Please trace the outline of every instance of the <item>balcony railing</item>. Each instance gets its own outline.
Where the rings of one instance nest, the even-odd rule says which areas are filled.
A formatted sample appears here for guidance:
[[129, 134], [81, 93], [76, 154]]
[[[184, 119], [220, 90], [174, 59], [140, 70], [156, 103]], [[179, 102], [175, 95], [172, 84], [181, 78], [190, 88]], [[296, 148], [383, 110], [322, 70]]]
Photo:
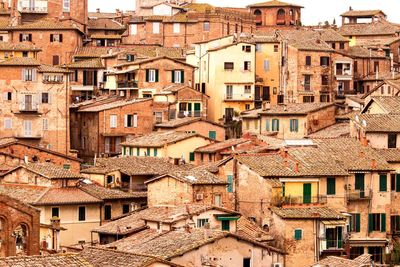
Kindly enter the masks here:
[[146, 192], [147, 190], [147, 186], [143, 184], [144, 185], [141, 185], [137, 184], [132, 186], [132, 188], [130, 188], [130, 186], [129, 182], [122, 182], [121, 185], [121, 189], [125, 191], [130, 190], [134, 192]]
[[368, 200], [372, 198], [372, 191], [371, 189], [368, 189], [364, 190], [348, 190], [347, 193], [347, 199], [350, 201], [364, 200]]
[[255, 96], [250, 93], [247, 94], [225, 94], [224, 96], [224, 100], [227, 101], [253, 101]]
[[334, 250], [343, 249], [343, 240], [334, 239], [334, 240], [323, 238], [320, 239], [321, 243], [321, 250]]
[[20, 0], [19, 2], [19, 6], [18, 10], [23, 13], [48, 13], [48, 1], [46, 0], [34, 0], [36, 1], [28, 0]]
[[178, 114], [178, 118], [193, 117], [201, 117], [201, 113], [203, 112], [199, 111], [179, 111]]
[[24, 102], [20, 103], [19, 111], [22, 112], [38, 112], [38, 104], [36, 103], [22, 103]]
[[282, 197], [282, 204], [290, 205], [303, 204], [323, 204], [327, 203], [327, 198], [325, 195], [309, 196], [294, 196], [288, 195], [290, 196], [286, 196]]
[[117, 88], [138, 88], [138, 82], [136, 81], [122, 81], [117, 83]]

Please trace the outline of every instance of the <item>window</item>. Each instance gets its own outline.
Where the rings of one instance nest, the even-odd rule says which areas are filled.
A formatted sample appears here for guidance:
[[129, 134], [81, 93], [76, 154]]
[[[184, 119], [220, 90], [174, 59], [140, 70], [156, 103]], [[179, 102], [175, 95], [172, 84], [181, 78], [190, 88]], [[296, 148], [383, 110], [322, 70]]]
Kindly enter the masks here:
[[264, 71], [269, 71], [270, 69], [270, 64], [269, 60], [264, 60]]
[[128, 204], [123, 204], [122, 207], [122, 214], [126, 214], [130, 212], [130, 205]]
[[290, 132], [298, 132], [298, 119], [290, 119]]
[[379, 71], [379, 62], [378, 61], [374, 61], [374, 73], [380, 72]]
[[70, 12], [70, 0], [63, 0], [63, 12]]
[[27, 137], [31, 137], [32, 135], [32, 121], [28, 120], [24, 120], [23, 122], [24, 128], [24, 136]]
[[155, 112], [155, 116], [156, 124], [158, 124], [163, 122], [163, 113], [161, 112]]
[[184, 83], [184, 71], [182, 70], [173, 70], [172, 73], [172, 79], [171, 79], [173, 83]]
[[247, 53], [251, 52], [251, 46], [249, 45], [244, 45], [246, 46], [242, 46], [242, 51], [247, 52]]
[[12, 92], [4, 92], [3, 95], [3, 100], [7, 101], [11, 101], [12, 99]]
[[137, 24], [130, 24], [130, 35], [136, 35], [137, 33]]
[[228, 220], [223, 220], [222, 222], [221, 220], [222, 226], [222, 230], [225, 231], [230, 231], [230, 221]]
[[57, 207], [52, 207], [52, 217], [58, 217], [59, 219], [60, 215], [59, 208]]
[[329, 66], [329, 57], [320, 57], [320, 66]]
[[245, 85], [244, 88], [244, 93], [247, 94], [251, 94], [251, 85]]
[[124, 127], [127, 128], [137, 128], [138, 126], [138, 115], [136, 114], [126, 114], [124, 117]]
[[49, 127], [48, 123], [49, 125], [49, 123], [47, 118], [43, 118], [42, 123], [42, 125], [43, 131], [47, 131]]
[[53, 57], [52, 64], [55, 65], [59, 65], [60, 63], [60, 59], [58, 55], [53, 55]]
[[335, 195], [336, 193], [336, 179], [333, 177], [328, 177], [327, 180], [327, 195]]
[[368, 232], [377, 231], [385, 232], [386, 230], [386, 214], [384, 213], [371, 213], [373, 214], [368, 214]]
[[173, 26], [173, 33], [178, 34], [180, 33], [180, 23], [174, 23]]
[[358, 213], [352, 213], [350, 218], [349, 231], [352, 232], [360, 232], [360, 214]]
[[35, 81], [36, 79], [36, 69], [23, 69], [22, 74], [23, 75], [22, 78], [23, 81]]
[[334, 43], [331, 44], [332, 48], [332, 49], [336, 49], [336, 44]]
[[274, 52], [278, 52], [279, 46], [278, 45], [274, 45]]
[[272, 119], [272, 132], [279, 132], [279, 119]]
[[251, 258], [243, 258], [243, 267], [251, 267]]
[[41, 96], [41, 103], [44, 104], [48, 104], [49, 102], [49, 93], [42, 93]]
[[110, 115], [110, 128], [117, 128], [117, 115]]
[[147, 69], [146, 72], [146, 82], [158, 82], [159, 76], [159, 70], [155, 69]]
[[216, 131], [209, 131], [209, 138], [215, 140], [216, 140]]
[[200, 228], [204, 227], [205, 225], [209, 223], [208, 219], [197, 219], [197, 227]]
[[192, 163], [195, 159], [195, 155], [194, 152], [190, 152], [189, 155], [189, 159]]
[[152, 27], [153, 25], [153, 34], [159, 34], [160, 32], [160, 23], [158, 22], [153, 22]]
[[305, 65], [307, 66], [311, 66], [311, 56], [306, 56], [306, 60], [304, 61], [306, 61]]
[[245, 104], [245, 110], [250, 110], [250, 104]]
[[234, 63], [232, 62], [225, 62], [224, 65], [224, 69], [227, 70], [233, 70], [234, 68]]
[[395, 216], [391, 216], [391, 229], [392, 233], [396, 233], [396, 234], [400, 233], [400, 216], [398, 215], [393, 215]]
[[388, 134], [388, 148], [396, 148], [397, 146], [397, 134]]
[[110, 220], [112, 217], [112, 212], [111, 205], [105, 205], [104, 208], [104, 219], [106, 220]]
[[50, 34], [50, 42], [61, 42], [59, 43], [63, 42], [63, 35], [61, 34]]
[[204, 22], [203, 27], [203, 31], [210, 31], [210, 22]]
[[379, 191], [382, 192], [386, 192], [387, 190], [387, 174], [380, 174], [379, 177]]
[[222, 206], [221, 194], [220, 196], [220, 194], [216, 194], [215, 196], [214, 194], [214, 205], [218, 207]]
[[313, 96], [303, 96], [303, 103], [313, 103], [315, 101], [315, 97]]
[[306, 91], [310, 91], [311, 89], [311, 75], [304, 75], [304, 90]]
[[107, 175], [107, 184], [110, 184], [114, 183], [114, 179], [115, 179], [113, 175]]
[[4, 129], [12, 129], [12, 118], [4, 118]]
[[344, 42], [340, 42], [340, 49], [345, 49], [345, 43]]
[[294, 232], [294, 239], [297, 240], [301, 240], [302, 238], [302, 229], [295, 229]]
[[23, 55], [22, 53], [23, 57], [28, 57], [28, 52], [27, 51], [23, 51]]
[[321, 84], [324, 86], [328, 86], [329, 84], [329, 76], [327, 75], [321, 75]]
[[86, 219], [86, 207], [82, 206], [84, 207], [79, 207], [78, 210], [78, 220], [81, 221], [85, 221]]
[[233, 191], [233, 175], [227, 175], [227, 183], [228, 183], [227, 187], [227, 191], [228, 193], [232, 193]]
[[245, 61], [244, 64], [244, 70], [247, 71], [251, 71], [251, 62], [249, 61]]
[[21, 33], [19, 36], [20, 42], [32, 42], [32, 34]]

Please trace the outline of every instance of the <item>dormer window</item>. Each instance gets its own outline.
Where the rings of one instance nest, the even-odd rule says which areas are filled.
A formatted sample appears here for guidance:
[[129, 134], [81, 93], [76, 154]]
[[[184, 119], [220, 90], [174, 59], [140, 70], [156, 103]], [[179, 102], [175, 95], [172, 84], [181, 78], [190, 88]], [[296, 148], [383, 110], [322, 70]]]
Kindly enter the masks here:
[[32, 42], [32, 34], [22, 33], [20, 35], [20, 42]]
[[50, 37], [50, 42], [63, 42], [63, 38], [62, 34], [51, 34]]

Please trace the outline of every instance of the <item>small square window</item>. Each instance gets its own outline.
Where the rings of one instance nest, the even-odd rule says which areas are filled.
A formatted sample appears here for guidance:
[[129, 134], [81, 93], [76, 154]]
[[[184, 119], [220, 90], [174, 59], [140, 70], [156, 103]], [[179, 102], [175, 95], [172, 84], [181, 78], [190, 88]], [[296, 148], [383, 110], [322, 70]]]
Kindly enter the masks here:
[[274, 45], [274, 52], [278, 52], [279, 46], [278, 45]]
[[295, 229], [294, 234], [294, 239], [297, 240], [301, 240], [302, 238], [302, 229]]
[[234, 68], [234, 63], [232, 62], [225, 62], [224, 65], [224, 69], [227, 70], [233, 70]]

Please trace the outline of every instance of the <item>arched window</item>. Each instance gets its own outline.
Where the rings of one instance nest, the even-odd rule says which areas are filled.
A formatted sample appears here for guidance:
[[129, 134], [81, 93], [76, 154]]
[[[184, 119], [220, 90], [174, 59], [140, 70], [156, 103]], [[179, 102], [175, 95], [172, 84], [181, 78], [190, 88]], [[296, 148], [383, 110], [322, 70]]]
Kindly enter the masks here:
[[17, 226], [13, 232], [13, 235], [15, 239], [16, 251], [16, 255], [18, 256], [23, 255], [27, 255], [28, 253], [28, 228], [25, 224], [21, 224]]
[[258, 9], [257, 8], [254, 12], [256, 23], [257, 26], [261, 26], [262, 24], [262, 12]]
[[279, 9], [277, 13], [277, 25], [285, 25], [285, 18], [286, 14], [284, 9]]

